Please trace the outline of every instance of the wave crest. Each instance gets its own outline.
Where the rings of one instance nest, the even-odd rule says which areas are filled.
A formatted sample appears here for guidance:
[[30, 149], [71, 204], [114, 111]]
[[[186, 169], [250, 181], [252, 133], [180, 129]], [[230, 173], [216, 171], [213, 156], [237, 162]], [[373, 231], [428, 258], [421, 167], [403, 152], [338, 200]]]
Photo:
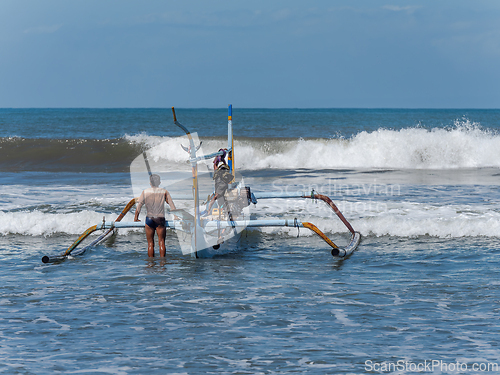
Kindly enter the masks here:
[[[428, 129], [417, 127], [394, 130], [383, 128], [373, 131], [362, 131], [349, 138], [311, 139], [271, 138], [235, 138], [235, 162], [238, 170], [286, 169], [339, 169], [362, 168], [419, 169], [446, 169], [500, 167], [500, 134], [465, 120], [459, 120], [453, 127]], [[149, 148], [156, 161], [161, 160], [168, 166], [187, 162], [188, 156], [180, 144], [187, 145], [186, 137], [168, 137], [152, 136], [142, 133], [135, 135], [126, 135], [122, 138], [111, 140], [59, 140], [8, 138], [0, 138], [0, 170], [13, 171], [26, 170], [77, 171], [127, 171], [133, 159]], [[202, 152], [208, 154], [226, 146], [227, 142], [223, 137], [203, 138]]]
[[431, 130], [420, 128], [407, 128], [399, 130], [381, 129], [371, 132], [362, 131], [349, 139], [332, 139], [271, 141], [258, 145], [251, 141], [236, 142], [236, 156], [240, 163], [240, 168], [249, 169], [281, 168], [286, 169], [300, 168], [315, 169], [370, 168], [419, 169], [442, 169], [500, 167], [500, 135], [472, 124], [467, 123], [458, 125], [451, 129], [436, 128]]

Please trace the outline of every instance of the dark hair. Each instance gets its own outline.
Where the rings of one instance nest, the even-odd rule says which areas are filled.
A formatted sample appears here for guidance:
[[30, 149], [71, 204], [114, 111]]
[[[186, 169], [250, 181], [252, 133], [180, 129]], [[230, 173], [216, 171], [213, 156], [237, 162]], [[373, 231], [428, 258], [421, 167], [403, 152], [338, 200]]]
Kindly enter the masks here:
[[219, 152], [222, 151], [222, 155], [219, 155], [215, 157], [214, 161], [214, 165], [217, 166], [218, 166], [218, 164], [222, 162], [222, 163], [227, 165], [225, 160], [226, 154], [226, 150], [224, 149], [219, 149]]
[[160, 185], [161, 181], [160, 176], [156, 174], [152, 174], [151, 176], [150, 174], [150, 182], [151, 186], [156, 187], [158, 187]]

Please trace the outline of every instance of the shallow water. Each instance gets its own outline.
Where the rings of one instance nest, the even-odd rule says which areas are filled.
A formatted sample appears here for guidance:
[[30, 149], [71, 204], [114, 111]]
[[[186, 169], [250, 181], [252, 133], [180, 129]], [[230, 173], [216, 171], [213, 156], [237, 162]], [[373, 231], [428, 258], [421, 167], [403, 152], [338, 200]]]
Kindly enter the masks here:
[[[436, 361], [422, 373], [480, 373], [471, 369], [474, 364], [490, 365], [491, 374], [500, 356], [498, 323], [500, 311], [499, 252], [500, 208], [497, 166], [480, 155], [474, 159], [480, 166], [452, 165], [453, 160], [465, 160], [471, 151], [464, 148], [462, 158], [439, 159], [450, 149], [459, 149], [460, 137], [479, 143], [476, 149], [492, 153], [498, 143], [496, 112], [487, 111], [464, 121], [477, 122], [474, 128], [455, 127], [441, 134], [443, 147], [433, 142], [424, 159], [412, 159], [415, 150], [401, 148], [395, 157], [386, 147], [394, 136], [421, 144], [432, 133], [412, 132], [416, 116], [423, 127], [444, 129], [455, 122], [447, 111], [411, 113], [366, 111], [361, 114], [347, 111], [341, 115], [352, 120], [338, 132], [348, 138], [347, 151], [352, 153], [363, 139], [368, 158], [382, 154], [387, 162], [386, 167], [346, 168], [331, 155], [329, 168], [308, 168], [302, 159], [316, 148], [316, 140], [286, 140], [286, 146], [275, 139], [267, 145], [253, 138], [241, 144], [243, 155], [255, 155], [256, 165], [240, 157], [241, 173], [254, 191], [313, 190], [330, 195], [363, 239], [358, 249], [346, 260], [335, 260], [320, 237], [298, 228], [250, 230], [243, 233], [237, 247], [228, 254], [209, 259], [195, 259], [181, 255], [176, 235], [168, 233], [166, 259], [147, 259], [145, 238], [141, 230], [121, 230], [114, 238], [78, 256], [57, 264], [41, 264], [42, 255], [55, 255], [65, 250], [87, 227], [105, 220], [113, 220], [133, 195], [132, 181], [123, 163], [112, 170], [99, 171], [99, 162], [83, 160], [68, 169], [76, 159], [69, 158], [69, 164], [27, 159], [15, 167], [1, 168], [0, 255], [3, 264], [0, 280], [0, 372], [11, 374], [89, 373], [94, 374], [258, 374], [303, 373], [321, 374], [414, 373], [411, 366]], [[341, 246], [350, 240], [345, 227], [322, 202], [287, 200], [260, 200], [252, 214], [266, 218], [302, 218], [314, 223]], [[158, 145], [160, 141], [183, 143], [171, 135], [151, 134], [134, 135], [125, 128], [121, 142], [142, 142], [140, 147]], [[142, 111], [120, 114], [135, 124], [156, 120]], [[385, 114], [398, 131], [379, 132], [377, 125]], [[324, 138], [321, 145], [334, 156], [339, 144]], [[399, 158], [414, 163], [410, 169], [390, 164]], [[56, 128], [53, 139], [72, 132], [61, 125]], [[40, 141], [50, 152], [65, 154], [62, 148]], [[103, 118], [92, 112], [94, 123], [109, 122], [110, 111]], [[307, 135], [297, 123], [289, 125], [299, 137]], [[110, 139], [116, 136], [103, 130], [95, 139]], [[209, 152], [218, 139], [212, 138], [203, 144]], [[287, 169], [281, 151], [286, 150], [292, 166]], [[174, 151], [165, 157], [171, 162], [181, 157]], [[190, 112], [191, 119], [204, 116], [201, 110]], [[52, 121], [63, 123], [72, 117], [67, 114]], [[317, 118], [332, 118], [320, 111]], [[457, 371], [451, 364], [466, 364]], [[355, 160], [368, 160], [361, 152]], [[119, 122], [111, 128], [120, 133]], [[6, 139], [8, 147], [19, 147]]]
[[[4, 373], [68, 373], [79, 370], [90, 373], [140, 374], [145, 373], [364, 373], [366, 360], [376, 362], [406, 360], [417, 362], [436, 360], [465, 363], [496, 361], [498, 357], [498, 321], [500, 292], [498, 252], [500, 246], [492, 239], [436, 239], [417, 237], [409, 241], [398, 238], [365, 236], [359, 249], [348, 259], [336, 262], [317, 241], [291, 237], [250, 235], [243, 239], [245, 250], [214, 259], [190, 259], [171, 252], [166, 260], [146, 259], [142, 234], [119, 239], [111, 246], [102, 245], [85, 255], [60, 264], [42, 265], [39, 261], [39, 249], [20, 252], [20, 248], [36, 247], [55, 248], [61, 243], [58, 238], [33, 241], [11, 241], [10, 252], [2, 250], [4, 262], [0, 300], [2, 307], [0, 347], [4, 360], [1, 366]], [[2, 249], [6, 248], [8, 238], [3, 238]]]

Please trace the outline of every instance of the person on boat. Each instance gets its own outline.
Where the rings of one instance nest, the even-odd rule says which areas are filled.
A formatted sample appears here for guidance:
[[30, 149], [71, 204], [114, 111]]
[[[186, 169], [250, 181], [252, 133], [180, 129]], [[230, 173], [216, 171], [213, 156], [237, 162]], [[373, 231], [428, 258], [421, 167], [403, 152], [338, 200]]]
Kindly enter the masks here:
[[160, 252], [160, 257], [165, 257], [166, 253], [165, 240], [166, 236], [165, 215], [165, 202], [169, 205], [171, 209], [176, 209], [175, 205], [171, 197], [169, 192], [165, 189], [159, 187], [161, 181], [160, 176], [156, 174], [152, 174], [150, 177], [150, 183], [151, 187], [143, 191], [137, 201], [137, 206], [135, 214], [134, 221], [139, 222], [139, 214], [143, 205], [146, 205], [147, 215], [145, 222], [145, 229], [148, 246], [148, 257], [154, 257], [154, 234], [157, 233]]
[[229, 216], [230, 213], [226, 204], [225, 200], [224, 195], [228, 188], [229, 183], [234, 179], [227, 164], [225, 160], [226, 152], [223, 148], [218, 151], [222, 151], [223, 155], [218, 155], [214, 160], [213, 164], [214, 168], [214, 172], [213, 177], [215, 185], [215, 191], [209, 204], [207, 211], [210, 214], [212, 207], [216, 200], [218, 201], [219, 208], [224, 207]]

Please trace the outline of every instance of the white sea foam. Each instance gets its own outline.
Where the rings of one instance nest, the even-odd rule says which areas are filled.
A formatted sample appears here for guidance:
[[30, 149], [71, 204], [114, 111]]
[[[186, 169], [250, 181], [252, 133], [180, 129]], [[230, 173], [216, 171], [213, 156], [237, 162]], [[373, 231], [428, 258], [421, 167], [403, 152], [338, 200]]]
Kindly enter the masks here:
[[[371, 132], [363, 131], [348, 139], [299, 139], [295, 140], [274, 138], [269, 140], [235, 139], [235, 159], [239, 168], [250, 170], [266, 169], [325, 168], [390, 168], [413, 169], [442, 169], [500, 167], [500, 135], [468, 121], [456, 122], [453, 128], [446, 129], [442, 128], [426, 129], [417, 127], [398, 130], [381, 129]], [[134, 136], [125, 136], [128, 141], [143, 144], [147, 147], [155, 147], [155, 158], [163, 158], [168, 162], [181, 162], [187, 160], [187, 155], [180, 146], [181, 142], [186, 144], [185, 138], [153, 137], [143, 134]], [[204, 153], [216, 152], [224, 144], [213, 140], [203, 142]]]
[[[467, 205], [437, 206], [421, 203], [405, 203], [405, 202], [367, 206], [362, 202], [341, 202], [337, 205], [354, 228], [365, 236], [386, 236], [407, 237], [428, 236], [442, 238], [473, 237], [481, 236], [496, 237], [500, 231], [500, 210], [496, 207], [481, 206], [473, 208]], [[47, 236], [59, 234], [79, 235], [90, 226], [101, 223], [104, 217], [106, 221], [115, 220], [119, 213], [105, 214], [96, 210], [86, 210], [70, 213], [45, 213], [34, 209], [34, 211], [0, 212], [0, 234], [4, 235], [13, 234], [35, 236]], [[281, 212], [280, 203], [269, 203], [264, 207], [254, 210], [259, 218], [268, 219], [285, 218], [292, 219], [296, 217], [301, 221], [311, 222], [328, 235], [347, 233], [347, 229], [325, 204], [317, 207], [299, 205], [295, 211]], [[299, 233], [297, 228], [288, 227], [286, 228], [272, 228], [250, 229], [261, 231], [270, 235], [301, 236], [314, 236], [312, 232], [301, 228]], [[128, 213], [122, 221], [133, 221], [133, 213]], [[127, 234], [129, 230], [121, 230], [120, 234]]]
[[[336, 203], [338, 207], [354, 228], [364, 236], [393, 236], [407, 238], [422, 236], [428, 236], [442, 238], [475, 237], [480, 236], [497, 237], [500, 232], [500, 211], [498, 205], [479, 205], [472, 207], [468, 205], [449, 205], [441, 206], [424, 203], [408, 202], [389, 202], [343, 201]], [[268, 211], [267, 218], [277, 218], [281, 215], [270, 216], [269, 212], [283, 212], [285, 217], [297, 217], [302, 221], [310, 221], [326, 234], [336, 234], [347, 233], [346, 227], [326, 205], [317, 205], [307, 204], [300, 206], [292, 202], [288, 207], [294, 206], [299, 209], [294, 211], [282, 208], [283, 203], [276, 201], [272, 203], [267, 202], [266, 209], [256, 210], [256, 214], [264, 214]], [[270, 234], [282, 234], [296, 236], [299, 232], [301, 236], [313, 236], [313, 233], [302, 229], [298, 232], [297, 228], [265, 228], [261, 231]]]
[[[4, 235], [15, 234], [37, 236], [48, 236], [59, 233], [66, 234], [78, 235], [91, 226], [102, 223], [104, 217], [107, 222], [114, 221], [119, 214], [105, 214], [90, 210], [85, 210], [80, 212], [68, 213], [45, 213], [35, 210], [34, 211], [0, 212], [0, 234]], [[133, 216], [129, 214], [122, 220], [133, 221]]]
[[[409, 176], [416, 173], [413, 169], [455, 169], [459, 168], [500, 167], [500, 135], [466, 122], [449, 129], [434, 129], [410, 128], [395, 131], [384, 129], [369, 133], [364, 131], [350, 139], [304, 140], [275, 139], [268, 141], [247, 139], [237, 143], [236, 163], [241, 169], [346, 168], [350, 167], [411, 169], [403, 172]], [[409, 237], [422, 236], [446, 237], [477, 236], [497, 236], [500, 228], [500, 206], [496, 204], [496, 190], [474, 191], [478, 198], [464, 199], [456, 203], [446, 195], [434, 197], [434, 203], [425, 203], [425, 197], [411, 197], [412, 203], [403, 195], [395, 201], [393, 196], [371, 194], [351, 194], [342, 202], [343, 196], [335, 194], [338, 206], [354, 227], [364, 235]], [[7, 185], [2, 187], [2, 210], [0, 214], [0, 235], [14, 234], [37, 236], [48, 236], [59, 233], [75, 235], [100, 222], [114, 220], [122, 208], [134, 195], [130, 186], [52, 184], [47, 186], [25, 185]], [[262, 218], [298, 218], [315, 224], [327, 234], [345, 233], [346, 229], [325, 204], [318, 210], [303, 202], [282, 200], [278, 202], [260, 200], [254, 212]], [[154, 148], [147, 153], [152, 160], [164, 158], [167, 164], [174, 161], [188, 167], [186, 153], [179, 145], [187, 145], [186, 138], [151, 137], [142, 134], [135, 136], [127, 136], [129, 141], [143, 144]], [[219, 150], [220, 142], [213, 139], [203, 143], [202, 152], [209, 153]], [[266, 229], [262, 232], [272, 234], [297, 235], [296, 228]], [[285, 180], [292, 185], [305, 181], [294, 178]], [[454, 193], [459, 197], [465, 193], [459, 189]], [[301, 235], [312, 235], [306, 230], [301, 230]], [[133, 221], [129, 213], [124, 220]], [[188, 208], [179, 200], [179, 207]], [[378, 201], [366, 201], [372, 198]]]

